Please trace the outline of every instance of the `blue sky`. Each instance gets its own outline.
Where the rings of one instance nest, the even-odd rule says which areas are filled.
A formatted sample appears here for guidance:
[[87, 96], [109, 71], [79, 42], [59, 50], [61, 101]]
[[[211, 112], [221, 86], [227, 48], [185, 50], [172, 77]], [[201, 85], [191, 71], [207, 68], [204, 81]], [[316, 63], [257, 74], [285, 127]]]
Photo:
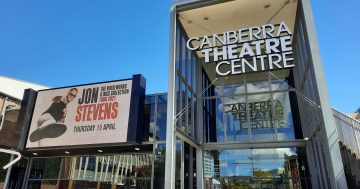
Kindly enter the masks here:
[[[168, 0], [141, 1], [99, 0], [36, 0], [32, 1], [18, 0], [0, 0], [0, 75], [38, 83], [52, 87], [56, 87], [124, 78], [128, 78], [133, 74], [142, 73], [147, 79], [147, 93], [167, 92], [167, 77], [169, 37], [169, 11], [172, 1]], [[360, 89], [359, 85], [360, 61], [356, 57], [360, 52], [360, 39], [355, 33], [360, 30], [359, 22], [360, 14], [360, 0], [347, 0], [345, 4], [334, 0], [323, 1], [319, 0], [313, 0], [313, 9], [316, 26], [327, 82], [329, 93], [333, 107], [347, 113], [355, 111], [360, 105]]]

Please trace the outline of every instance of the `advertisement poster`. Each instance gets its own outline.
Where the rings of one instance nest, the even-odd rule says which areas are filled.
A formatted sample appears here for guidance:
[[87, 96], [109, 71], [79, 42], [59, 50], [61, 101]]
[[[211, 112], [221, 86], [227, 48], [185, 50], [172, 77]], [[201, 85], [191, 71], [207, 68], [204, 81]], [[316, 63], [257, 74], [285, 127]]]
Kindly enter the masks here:
[[127, 142], [127, 136], [132, 84], [132, 80], [118, 81], [88, 85], [40, 91], [38, 93], [36, 102], [29, 130], [27, 141], [26, 148], [78, 145], [94, 144], [115, 143]]

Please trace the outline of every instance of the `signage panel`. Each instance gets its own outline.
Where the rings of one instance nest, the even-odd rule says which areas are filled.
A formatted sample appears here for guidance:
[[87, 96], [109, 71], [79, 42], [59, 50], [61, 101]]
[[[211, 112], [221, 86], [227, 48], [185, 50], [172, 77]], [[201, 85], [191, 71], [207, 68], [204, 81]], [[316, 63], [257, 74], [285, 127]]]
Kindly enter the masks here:
[[[40, 91], [38, 92], [30, 126], [27, 141], [26, 148], [65, 146], [113, 143], [121, 143], [128, 142], [129, 138], [128, 130], [137, 131], [133, 127], [137, 126], [130, 123], [131, 117], [131, 111], [138, 109], [142, 105], [138, 101], [139, 98], [134, 98], [134, 95], [138, 97], [145, 95], [137, 93], [141, 91], [145, 94], [145, 90], [138, 90], [140, 84], [139, 80], [128, 79], [119, 81], [78, 86]], [[133, 100], [138, 107], [135, 109], [131, 104]], [[135, 140], [134, 137], [129, 137]]]

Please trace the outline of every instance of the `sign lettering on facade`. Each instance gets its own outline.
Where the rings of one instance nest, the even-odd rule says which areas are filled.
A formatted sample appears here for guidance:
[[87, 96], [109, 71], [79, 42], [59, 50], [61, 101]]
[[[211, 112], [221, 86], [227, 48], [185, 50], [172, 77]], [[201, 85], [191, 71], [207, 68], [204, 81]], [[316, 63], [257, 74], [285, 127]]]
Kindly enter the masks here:
[[294, 67], [293, 60], [293, 49], [291, 45], [291, 39], [292, 33], [284, 21], [278, 25], [268, 24], [240, 29], [236, 31], [228, 31], [221, 34], [214, 34], [210, 36], [205, 35], [201, 37], [191, 37], [186, 44], [188, 49], [194, 51], [200, 51], [204, 58], [205, 63], [209, 63], [212, 62], [216, 64], [215, 68], [218, 75], [223, 76], [253, 72], [277, 69], [284, 69]]

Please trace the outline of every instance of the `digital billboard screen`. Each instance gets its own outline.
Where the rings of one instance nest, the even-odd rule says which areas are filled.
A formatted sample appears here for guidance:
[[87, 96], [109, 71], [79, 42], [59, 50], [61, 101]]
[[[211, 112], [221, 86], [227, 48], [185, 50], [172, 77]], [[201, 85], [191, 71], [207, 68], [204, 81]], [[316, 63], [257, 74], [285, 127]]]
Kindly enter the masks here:
[[50, 147], [59, 146], [83, 145], [92, 144], [119, 143], [128, 142], [128, 135], [132, 96], [137, 94], [132, 94], [133, 88], [133, 79], [124, 80], [63, 88], [38, 91], [35, 105], [30, 125], [27, 139], [26, 148]]

